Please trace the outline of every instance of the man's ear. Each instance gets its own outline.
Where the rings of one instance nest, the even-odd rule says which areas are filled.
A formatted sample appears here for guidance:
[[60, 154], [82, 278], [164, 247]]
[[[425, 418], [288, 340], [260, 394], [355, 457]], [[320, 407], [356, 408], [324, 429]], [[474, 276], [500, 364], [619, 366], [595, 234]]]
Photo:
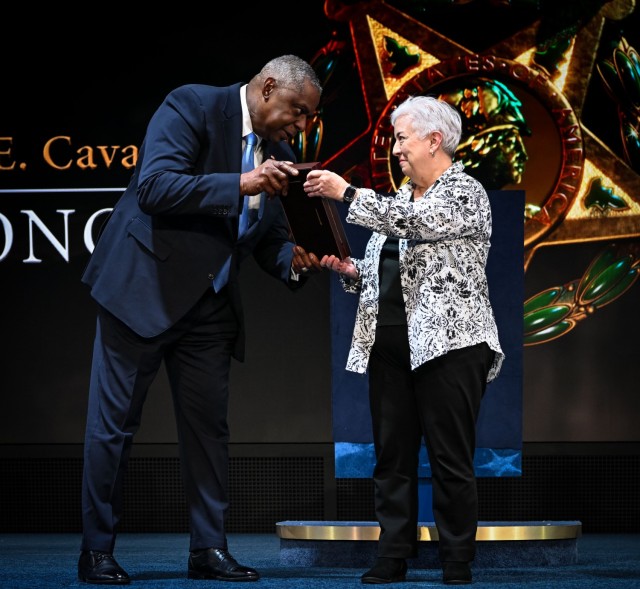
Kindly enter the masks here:
[[275, 87], [275, 80], [270, 77], [265, 80], [262, 90], [262, 95], [265, 101], [269, 101], [268, 100]]

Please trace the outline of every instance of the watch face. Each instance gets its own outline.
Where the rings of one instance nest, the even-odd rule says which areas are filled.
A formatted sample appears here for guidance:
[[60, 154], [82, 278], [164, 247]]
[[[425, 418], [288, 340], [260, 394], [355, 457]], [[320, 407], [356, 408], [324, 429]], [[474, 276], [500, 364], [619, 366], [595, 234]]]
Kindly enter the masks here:
[[354, 198], [356, 193], [356, 189], [352, 186], [348, 186], [345, 190], [344, 194], [343, 195], [343, 200], [348, 203], [352, 202]]

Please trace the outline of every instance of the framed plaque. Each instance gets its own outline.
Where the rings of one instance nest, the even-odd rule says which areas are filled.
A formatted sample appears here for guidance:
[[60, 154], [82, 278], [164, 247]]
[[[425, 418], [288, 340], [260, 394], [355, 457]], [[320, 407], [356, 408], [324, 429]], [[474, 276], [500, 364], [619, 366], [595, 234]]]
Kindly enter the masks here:
[[289, 188], [287, 196], [280, 196], [289, 224], [293, 241], [302, 247], [309, 253], [313, 253], [319, 258], [325, 255], [334, 255], [341, 259], [351, 255], [351, 251], [335, 201], [331, 199], [320, 197], [310, 197], [304, 192], [303, 185], [309, 171], [320, 167], [319, 162], [307, 162], [293, 165], [299, 172], [299, 176], [291, 177], [289, 181]]

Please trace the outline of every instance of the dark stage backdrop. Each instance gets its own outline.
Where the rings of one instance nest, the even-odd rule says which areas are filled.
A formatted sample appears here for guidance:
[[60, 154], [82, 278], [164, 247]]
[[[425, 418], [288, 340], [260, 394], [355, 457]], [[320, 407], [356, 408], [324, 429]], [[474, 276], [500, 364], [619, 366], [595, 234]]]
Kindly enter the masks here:
[[[396, 173], [385, 160], [388, 106], [407, 93], [440, 93], [454, 100], [465, 89], [474, 107], [481, 96], [496, 99], [485, 104], [495, 119], [479, 121], [473, 132], [520, 167], [521, 176], [486, 188], [524, 191], [526, 199], [524, 225], [525, 274], [523, 426], [523, 442], [637, 442], [640, 405], [637, 383], [638, 287], [640, 207], [640, 167], [637, 142], [637, 62], [631, 49], [640, 47], [640, 22], [633, 2], [511, 2], [508, 10], [489, 2], [300, 2], [285, 0], [277, 6], [256, 4], [250, 11], [229, 4], [225, 16], [206, 16], [194, 5], [144, 21], [114, 7], [90, 20], [55, 5], [39, 9], [38, 18], [16, 5], [4, 18], [2, 88], [0, 95], [0, 242], [1, 326], [0, 444], [80, 444], [82, 437], [95, 308], [80, 280], [101, 215], [114, 203], [129, 179], [136, 148], [143, 139], [146, 123], [168, 91], [186, 82], [225, 84], [248, 79], [269, 58], [289, 51], [314, 60], [326, 81], [317, 151], [305, 155], [364, 185], [382, 186]], [[332, 443], [330, 276], [315, 276], [300, 293], [290, 294], [248, 263], [242, 272], [249, 324], [247, 362], [233, 366], [231, 414], [232, 443]], [[175, 430], [166, 382], [162, 374], [150, 394], [137, 442], [175, 443]], [[238, 43], [243, 31], [259, 39], [248, 52]], [[519, 133], [500, 135], [504, 121]]]
[[[9, 57], [2, 75], [0, 124], [0, 262], [2, 339], [0, 401], [0, 444], [73, 444], [82, 443], [91, 352], [95, 326], [95, 307], [80, 279], [98, 226], [129, 180], [135, 150], [142, 140], [147, 122], [168, 91], [179, 85], [192, 82], [222, 85], [249, 80], [269, 58], [291, 52], [308, 59], [330, 38], [332, 29], [320, 2], [302, 3], [286, 0], [277, 7], [257, 4], [249, 14], [239, 5], [225, 7], [225, 16], [204, 17], [199, 6], [181, 5], [182, 13], [154, 14], [153, 22], [135, 18], [113, 6], [95, 22], [79, 22], [60, 7], [44, 8], [36, 21], [17, 7], [13, 17], [5, 19]], [[293, 293], [266, 276], [250, 260], [242, 270], [248, 332], [247, 363], [233, 365], [230, 414], [232, 443], [331, 442], [330, 349], [328, 318], [328, 276], [316, 276], [301, 292]], [[150, 391], [136, 443], [176, 443], [175, 426], [166, 376], [163, 371]], [[237, 42], [242, 31], [256, 39], [249, 52]]]

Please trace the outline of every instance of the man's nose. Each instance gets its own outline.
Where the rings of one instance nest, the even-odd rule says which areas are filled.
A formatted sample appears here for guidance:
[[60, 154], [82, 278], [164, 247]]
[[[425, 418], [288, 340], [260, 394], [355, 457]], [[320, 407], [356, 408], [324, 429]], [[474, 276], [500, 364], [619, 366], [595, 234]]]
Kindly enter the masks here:
[[303, 115], [295, 121], [294, 124], [298, 131], [302, 131], [306, 129], [307, 121], [307, 115]]

